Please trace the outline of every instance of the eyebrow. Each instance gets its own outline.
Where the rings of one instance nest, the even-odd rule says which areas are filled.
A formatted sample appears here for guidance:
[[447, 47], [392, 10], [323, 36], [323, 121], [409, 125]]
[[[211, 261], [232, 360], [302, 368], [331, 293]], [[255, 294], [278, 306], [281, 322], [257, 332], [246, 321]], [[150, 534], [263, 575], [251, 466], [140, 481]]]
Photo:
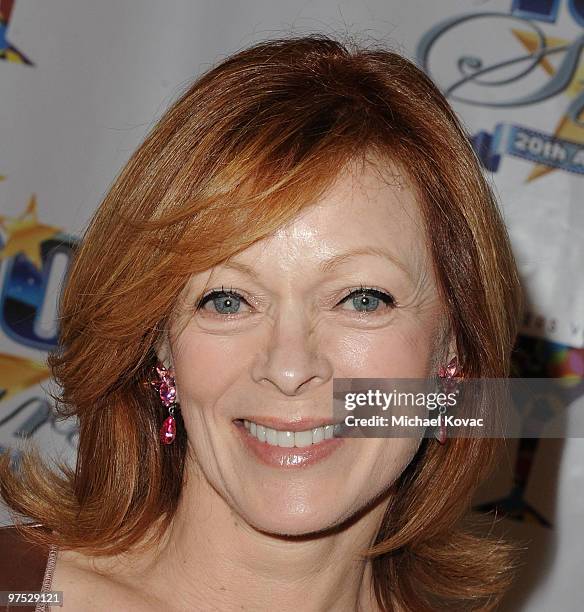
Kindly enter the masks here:
[[[320, 264], [320, 269], [321, 273], [325, 274], [329, 273], [338, 266], [346, 262], [352, 257], [360, 255], [371, 255], [383, 257], [388, 260], [403, 271], [406, 275], [410, 276], [410, 272], [406, 266], [390, 251], [381, 247], [363, 247], [356, 248], [334, 256]], [[236, 270], [248, 275], [257, 280], [258, 275], [252, 266], [236, 261], [228, 261], [222, 265], [224, 268], [228, 268]]]
[[321, 264], [320, 268], [322, 273], [328, 273], [338, 266], [343, 264], [352, 257], [360, 255], [370, 255], [382, 257], [388, 260], [399, 268], [409, 276], [410, 272], [406, 266], [390, 251], [382, 247], [364, 247], [352, 249], [342, 254], [335, 255]]
[[258, 275], [254, 269], [250, 266], [246, 264], [240, 262], [234, 261], [228, 261], [220, 266], [229, 269], [233, 269], [241, 272], [255, 279], [258, 279]]

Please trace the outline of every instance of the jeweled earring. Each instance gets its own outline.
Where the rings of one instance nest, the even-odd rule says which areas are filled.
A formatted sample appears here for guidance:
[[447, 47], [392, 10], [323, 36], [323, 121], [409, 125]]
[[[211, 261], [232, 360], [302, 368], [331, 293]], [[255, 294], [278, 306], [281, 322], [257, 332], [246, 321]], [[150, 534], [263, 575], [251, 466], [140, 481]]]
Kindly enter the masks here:
[[[441, 379], [441, 390], [445, 393], [458, 393], [458, 378], [461, 372], [458, 362], [457, 356], [454, 356], [446, 366], [440, 366], [438, 375]], [[441, 445], [445, 444], [447, 437], [447, 432], [445, 424], [443, 423], [441, 418], [441, 424], [434, 430], [434, 436]]]
[[162, 444], [167, 445], [172, 444], [176, 436], [176, 423], [174, 415], [176, 406], [176, 390], [174, 378], [166, 367], [159, 361], [155, 367], [158, 378], [150, 381], [150, 384], [156, 389], [161, 400], [164, 406], [168, 407], [168, 416], [164, 421], [159, 431], [159, 437]]

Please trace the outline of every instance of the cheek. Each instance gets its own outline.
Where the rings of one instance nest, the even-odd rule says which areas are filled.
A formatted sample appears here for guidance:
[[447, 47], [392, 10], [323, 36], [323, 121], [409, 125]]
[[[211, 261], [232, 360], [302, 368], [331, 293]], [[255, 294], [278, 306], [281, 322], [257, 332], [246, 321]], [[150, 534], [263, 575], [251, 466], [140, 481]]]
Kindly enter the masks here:
[[367, 330], [345, 330], [335, 338], [333, 351], [336, 377], [391, 378], [409, 377], [418, 378], [428, 377], [434, 341], [434, 330], [413, 321], [410, 325], [392, 326], [385, 329]]
[[357, 448], [356, 457], [351, 466], [344, 472], [344, 490], [350, 492], [366, 504], [393, 485], [413, 459], [422, 441], [420, 438], [368, 438], [355, 439]]
[[254, 341], [246, 334], [227, 336], [197, 333], [187, 329], [181, 335], [175, 345], [174, 357], [175, 375], [179, 397], [179, 401], [194, 401], [200, 405], [212, 403], [218, 397], [236, 380], [241, 377], [243, 371], [250, 368], [249, 361], [254, 353]]
[[394, 483], [413, 459], [422, 441], [422, 438], [387, 438], [380, 440], [382, 447], [378, 455], [378, 466], [373, 472], [378, 474], [378, 478], [381, 486], [387, 486]]

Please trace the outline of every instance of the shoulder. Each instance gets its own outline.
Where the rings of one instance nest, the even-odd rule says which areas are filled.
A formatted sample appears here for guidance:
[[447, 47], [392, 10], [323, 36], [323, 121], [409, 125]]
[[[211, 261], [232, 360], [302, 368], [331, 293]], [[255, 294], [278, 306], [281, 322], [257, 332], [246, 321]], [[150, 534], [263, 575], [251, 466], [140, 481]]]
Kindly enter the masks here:
[[75, 612], [96, 610], [123, 610], [129, 612], [146, 612], [150, 610], [159, 610], [164, 607], [164, 603], [145, 597], [145, 589], [147, 582], [135, 576], [128, 576], [119, 566], [118, 561], [105, 557], [98, 558], [72, 550], [59, 550], [52, 585], [53, 590], [64, 591], [64, 604], [63, 611], [74, 610]]
[[[49, 555], [49, 547], [40, 545], [27, 540], [15, 526], [2, 526], [0, 530], [0, 591], [30, 591], [40, 591]], [[45, 529], [39, 524], [29, 524], [35, 529]]]
[[[66, 592], [66, 600], [62, 609], [67, 610], [122, 609], [129, 611], [157, 610], [162, 608], [144, 599], [144, 583], [134, 575], [125, 577], [119, 562], [113, 563], [111, 559], [101, 559], [70, 550], [59, 549], [55, 559], [56, 563], [51, 578], [51, 589]], [[31, 542], [14, 526], [0, 526], [0, 591], [41, 591], [49, 558], [50, 548]], [[40, 524], [32, 524], [26, 525], [35, 529], [47, 529]], [[20, 608], [25, 612], [28, 608]]]

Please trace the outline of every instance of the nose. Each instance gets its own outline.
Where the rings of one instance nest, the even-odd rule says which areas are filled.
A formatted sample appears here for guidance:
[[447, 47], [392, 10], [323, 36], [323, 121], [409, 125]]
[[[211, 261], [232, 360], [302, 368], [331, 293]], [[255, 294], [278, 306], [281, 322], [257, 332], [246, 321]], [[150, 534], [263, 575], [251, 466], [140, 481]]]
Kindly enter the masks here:
[[282, 312], [272, 320], [270, 329], [266, 332], [265, 342], [260, 346], [252, 369], [252, 376], [255, 382], [277, 388], [282, 393], [289, 396], [299, 395], [330, 380], [333, 374], [332, 364], [326, 355], [308, 316], [301, 312], [289, 310]]

